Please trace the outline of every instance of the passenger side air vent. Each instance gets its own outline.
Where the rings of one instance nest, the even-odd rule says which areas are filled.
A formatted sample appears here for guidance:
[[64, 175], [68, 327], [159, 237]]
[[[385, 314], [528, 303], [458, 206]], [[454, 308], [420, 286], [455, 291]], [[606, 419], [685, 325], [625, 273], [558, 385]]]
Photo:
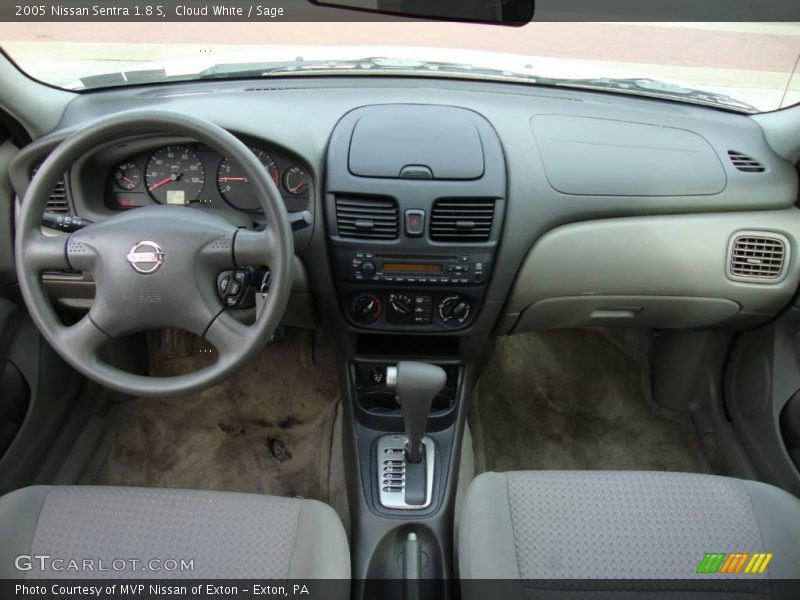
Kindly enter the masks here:
[[[69, 205], [66, 194], [66, 188], [65, 179], [61, 178], [52, 190], [46, 205], [46, 210], [56, 213], [69, 213], [70, 211]], [[33, 171], [31, 177], [33, 178], [38, 171], [39, 167], [37, 166]]]
[[729, 149], [728, 154], [729, 158], [736, 169], [743, 172], [752, 173], [759, 173], [765, 171], [765, 167], [757, 160], [743, 153]]
[[495, 205], [494, 200], [465, 198], [448, 198], [436, 201], [433, 207], [430, 222], [430, 235], [433, 240], [451, 242], [479, 242], [488, 240], [490, 236], [493, 222]]
[[740, 281], [745, 281], [761, 283], [771, 283], [779, 281], [784, 276], [784, 267], [788, 263], [789, 245], [787, 239], [777, 234], [762, 232], [741, 232], [733, 239], [729, 253], [728, 270], [729, 278]]
[[337, 227], [339, 236], [347, 238], [378, 239], [394, 239], [398, 237], [399, 229], [399, 212], [395, 200], [388, 198], [337, 196], [336, 201], [336, 215]]

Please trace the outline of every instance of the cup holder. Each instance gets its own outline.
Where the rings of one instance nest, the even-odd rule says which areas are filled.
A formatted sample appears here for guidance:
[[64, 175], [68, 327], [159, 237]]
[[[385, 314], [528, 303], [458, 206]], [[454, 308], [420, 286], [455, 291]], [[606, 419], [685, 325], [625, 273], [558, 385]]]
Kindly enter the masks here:
[[395, 394], [388, 391], [370, 391], [362, 394], [359, 398], [359, 402], [363, 408], [369, 412], [380, 414], [385, 414], [395, 412], [399, 412], [400, 408], [398, 403], [395, 398]]
[[[376, 390], [364, 392], [359, 395], [359, 403], [364, 410], [373, 414], [388, 415], [401, 414], [400, 406], [397, 401], [394, 392], [390, 391]], [[451, 391], [445, 390], [435, 397], [432, 404], [431, 413], [433, 415], [449, 411], [453, 407], [454, 395]]]
[[449, 391], [443, 391], [436, 396], [433, 401], [431, 410], [432, 414], [449, 411], [452, 407], [454, 402], [454, 394]]

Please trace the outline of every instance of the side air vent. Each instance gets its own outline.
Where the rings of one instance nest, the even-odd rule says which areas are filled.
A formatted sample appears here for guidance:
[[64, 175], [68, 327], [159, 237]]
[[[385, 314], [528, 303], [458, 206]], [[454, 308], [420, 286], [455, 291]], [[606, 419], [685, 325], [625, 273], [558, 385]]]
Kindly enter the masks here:
[[[68, 200], [67, 200], [65, 179], [61, 178], [57, 183], [53, 189], [46, 205], [46, 210], [56, 213], [69, 213], [70, 211]], [[34, 177], [38, 171], [39, 167], [37, 166], [33, 171], [31, 177]]]
[[349, 238], [376, 239], [394, 239], [398, 237], [399, 229], [399, 213], [396, 202], [389, 198], [382, 198], [337, 196], [336, 201], [336, 215], [337, 227], [339, 236]]
[[64, 179], [61, 179], [52, 190], [46, 206], [46, 210], [57, 213], [68, 213], [70, 212], [66, 194], [66, 187]]
[[750, 173], [760, 173], [765, 171], [765, 167], [757, 160], [743, 153], [729, 149], [728, 154], [729, 158], [736, 169], [743, 172]]
[[729, 253], [728, 270], [728, 277], [735, 280], [762, 283], [774, 283], [783, 278], [786, 263], [788, 265], [789, 245], [785, 237], [776, 234], [764, 232], [740, 232], [733, 239]]
[[433, 240], [452, 242], [479, 242], [488, 240], [490, 236], [493, 222], [495, 204], [493, 200], [464, 198], [448, 198], [436, 201], [433, 206], [430, 223], [430, 235]]

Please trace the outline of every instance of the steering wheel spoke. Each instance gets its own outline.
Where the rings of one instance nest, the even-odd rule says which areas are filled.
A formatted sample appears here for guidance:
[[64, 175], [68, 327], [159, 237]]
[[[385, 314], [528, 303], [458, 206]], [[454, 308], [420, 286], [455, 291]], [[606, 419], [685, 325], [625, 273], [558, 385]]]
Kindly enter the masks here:
[[73, 326], [59, 328], [56, 333], [56, 338], [58, 342], [68, 347], [78, 356], [82, 357], [82, 360], [94, 360], [101, 345], [111, 338], [91, 320], [91, 312], [85, 316]]
[[31, 268], [38, 272], [50, 269], [55, 270], [67, 270], [72, 268], [67, 256], [67, 249], [70, 236], [61, 234], [52, 236], [47, 236], [40, 232], [35, 232], [27, 241], [23, 250], [26, 254]]
[[263, 230], [258, 231], [243, 229], [239, 229], [236, 234], [234, 240], [233, 255], [236, 266], [273, 266], [275, 261], [280, 254], [280, 246], [273, 231], [268, 227]]
[[240, 351], [242, 338], [248, 334], [249, 327], [239, 322], [226, 312], [222, 312], [213, 321], [207, 329], [203, 337], [207, 341], [216, 349], [221, 360], [233, 356]]

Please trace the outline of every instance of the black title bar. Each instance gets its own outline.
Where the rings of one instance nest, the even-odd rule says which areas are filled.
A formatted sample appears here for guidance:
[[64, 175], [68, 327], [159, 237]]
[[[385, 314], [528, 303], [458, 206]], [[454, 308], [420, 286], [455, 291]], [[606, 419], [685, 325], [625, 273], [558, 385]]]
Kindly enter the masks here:
[[[141, 22], [207, 22], [342, 21], [403, 21], [401, 17], [384, 14], [342, 9], [316, 5], [306, 0], [19, 0], [1, 0], [0, 5], [0, 21], [15, 22], [89, 22], [94, 21]], [[800, 22], [800, 0], [535, 0], [534, 21], [571, 22], [587, 21], [658, 22], [672, 21], [689, 22]]]

